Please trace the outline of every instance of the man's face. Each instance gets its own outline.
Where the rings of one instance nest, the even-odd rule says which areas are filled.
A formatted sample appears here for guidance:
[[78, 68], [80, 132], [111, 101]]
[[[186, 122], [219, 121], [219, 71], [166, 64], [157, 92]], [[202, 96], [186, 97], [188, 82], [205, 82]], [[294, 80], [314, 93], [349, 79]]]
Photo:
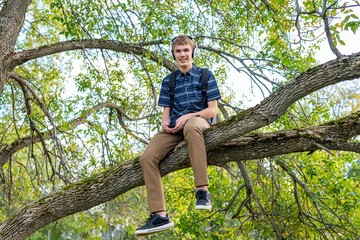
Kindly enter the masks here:
[[192, 48], [190, 44], [187, 44], [183, 45], [175, 45], [173, 51], [175, 58], [176, 61], [178, 65], [178, 67], [185, 68], [191, 67], [192, 65]]

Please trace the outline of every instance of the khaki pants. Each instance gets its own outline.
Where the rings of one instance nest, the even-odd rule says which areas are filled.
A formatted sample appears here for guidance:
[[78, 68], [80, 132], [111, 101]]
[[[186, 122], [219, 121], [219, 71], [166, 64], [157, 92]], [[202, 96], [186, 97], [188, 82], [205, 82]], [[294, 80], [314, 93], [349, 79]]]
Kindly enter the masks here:
[[205, 143], [203, 133], [206, 129], [210, 127], [209, 123], [204, 118], [196, 117], [188, 120], [181, 132], [174, 134], [167, 133], [163, 131], [158, 133], [153, 137], [140, 158], [140, 161], [146, 188], [149, 207], [151, 213], [162, 211], [166, 211], [164, 195], [160, 172], [159, 169], [159, 162], [180, 142], [185, 139], [188, 146], [189, 156], [194, 175], [195, 182], [195, 186], [208, 186], [207, 161]]

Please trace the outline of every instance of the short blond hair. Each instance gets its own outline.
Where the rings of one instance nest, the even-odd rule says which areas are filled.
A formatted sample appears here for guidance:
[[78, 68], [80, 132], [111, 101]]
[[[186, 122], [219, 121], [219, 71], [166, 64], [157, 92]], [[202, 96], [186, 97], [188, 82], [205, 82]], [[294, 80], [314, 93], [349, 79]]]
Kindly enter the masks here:
[[174, 49], [174, 46], [179, 45], [183, 45], [190, 44], [192, 48], [193, 53], [195, 49], [195, 43], [191, 36], [184, 35], [180, 35], [172, 39], [171, 44], [171, 51], [175, 50]]

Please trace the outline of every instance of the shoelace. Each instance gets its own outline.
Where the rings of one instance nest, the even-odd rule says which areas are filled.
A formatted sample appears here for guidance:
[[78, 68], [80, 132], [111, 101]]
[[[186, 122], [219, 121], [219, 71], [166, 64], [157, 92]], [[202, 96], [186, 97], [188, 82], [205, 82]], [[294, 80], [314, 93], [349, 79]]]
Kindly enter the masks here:
[[196, 194], [198, 199], [207, 199], [207, 192], [205, 191], [197, 191]]
[[150, 221], [156, 217], [156, 215], [154, 214], [150, 214], [150, 217], [146, 219], [145, 223], [149, 223]]

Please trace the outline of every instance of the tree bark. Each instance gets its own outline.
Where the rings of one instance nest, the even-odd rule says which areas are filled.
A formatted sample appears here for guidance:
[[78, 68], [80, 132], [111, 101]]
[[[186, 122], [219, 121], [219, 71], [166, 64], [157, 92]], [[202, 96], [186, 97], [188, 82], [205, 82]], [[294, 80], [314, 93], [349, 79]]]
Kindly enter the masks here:
[[18, 66], [28, 61], [32, 60], [57, 53], [69, 51], [89, 49], [105, 49], [128, 54], [142, 55], [145, 56], [148, 54], [150, 59], [155, 62], [162, 63], [163, 66], [172, 71], [176, 69], [176, 65], [171, 61], [166, 58], [160, 56], [156, 53], [148, 50], [142, 47], [135, 44], [126, 43], [119, 41], [108, 40], [98, 39], [89, 39], [87, 40], [80, 40], [66, 41], [44, 46], [35, 49], [31, 49], [14, 54], [8, 61], [10, 62], [12, 67]]
[[[283, 115], [289, 106], [303, 97], [324, 87], [344, 81], [360, 78], [360, 53], [348, 56], [344, 56], [306, 71], [295, 79], [279, 89], [256, 106], [240, 113], [221, 123], [216, 125], [205, 132], [209, 164], [224, 166], [227, 162], [249, 160], [297, 152], [308, 151], [312, 152], [320, 149], [335, 150], [345, 150], [360, 152], [360, 144], [347, 141], [352, 137], [360, 134], [360, 116], [359, 112], [335, 122], [320, 126], [303, 129], [296, 129], [274, 133], [245, 135], [273, 122]], [[134, 188], [144, 184], [138, 157], [127, 163], [107, 170], [101, 173], [65, 187], [29, 204], [14, 214], [0, 225], [0, 238], [6, 240], [24, 239], [45, 225], [75, 213], [86, 210], [112, 199]], [[174, 69], [175, 65], [166, 59], [137, 45], [99, 39], [74, 41], [68, 41], [25, 51], [14, 53], [15, 45], [24, 21], [26, 11], [32, 0], [13, 0], [4, 2], [0, 15], [0, 94], [14, 68], [28, 61], [55, 53], [88, 48], [107, 49], [128, 54], [149, 55], [151, 60], [161, 63], [170, 70]], [[160, 166], [162, 176], [178, 170], [190, 167], [186, 144], [180, 144], [172, 153], [161, 162]], [[6, 157], [2, 164], [9, 160], [12, 154], [25, 146], [27, 138], [18, 143], [0, 151], [1, 157]], [[47, 132], [42, 136], [49, 139], [52, 135]]]
[[[40, 228], [52, 222], [75, 213], [86, 210], [105, 202], [109, 201], [122, 194], [134, 188], [144, 184], [139, 159], [138, 157], [128, 163], [115, 167], [54, 192], [43, 198], [29, 204], [0, 225], [0, 233], [1, 239], [8, 240], [24, 239]], [[222, 166], [229, 162], [256, 159], [291, 153], [308, 151], [312, 152], [319, 149], [348, 150], [360, 152], [360, 144], [346, 142], [352, 137], [360, 134], [360, 111], [337, 121], [320, 126], [303, 129], [288, 130], [275, 133], [256, 134], [239, 137], [230, 141], [225, 141], [208, 151], [208, 162], [213, 165]], [[161, 162], [160, 167], [162, 176], [178, 170], [190, 167], [186, 144], [182, 143], [166, 158]], [[213, 131], [206, 132], [206, 138], [211, 139]], [[212, 144], [208, 140], [207, 144]]]
[[210, 149], [222, 141], [226, 141], [235, 138], [269, 124], [273, 122], [283, 115], [289, 106], [303, 97], [324, 87], [343, 81], [360, 78], [360, 53], [347, 56], [320, 65], [301, 74], [294, 80], [280, 88], [256, 106], [238, 114], [232, 117], [228, 121], [219, 124], [209, 130], [213, 133], [205, 138], [210, 143], [206, 146]]
[[10, 0], [5, 1], [0, 13], [0, 94], [3, 90], [3, 88], [8, 78], [9, 71], [13, 70], [11, 69], [7, 61], [7, 60], [10, 55], [14, 53], [14, 48], [22, 26], [25, 19], [25, 16], [27, 9], [31, 2], [31, 0]]
[[[360, 77], [360, 53], [348, 56], [320, 65], [302, 74], [288, 84], [279, 89], [256, 106], [247, 110], [243, 111], [232, 117], [228, 120], [209, 129], [212, 133], [206, 136], [207, 146], [208, 150], [216, 148], [219, 143], [235, 138], [260, 128], [273, 122], [285, 113], [287, 108], [296, 101], [309, 94], [324, 87], [347, 80], [352, 80]], [[24, 56], [31, 56], [31, 59], [61, 51], [78, 49], [79, 46], [87, 47], [91, 46], [106, 47], [100, 43], [94, 43], [90, 44], [91, 41], [84, 44], [82, 40], [81, 43], [76, 44], [72, 42], [63, 43], [68, 47], [50, 48], [40, 53], [32, 50]], [[31, 137], [25, 137], [14, 142], [8, 146], [0, 150], [0, 168], [10, 159], [11, 155], [28, 145]], [[81, 123], [91, 112], [99, 110], [105, 107], [116, 109], [120, 107], [111, 103], [107, 102], [98, 105], [85, 116], [74, 120], [71, 124], [75, 127]], [[51, 130], [42, 134], [42, 139], [51, 139]], [[20, 63], [28, 59], [22, 55], [22, 57], [17, 57], [13, 59], [22, 59]], [[39, 142], [41, 138], [38, 135], [33, 141], [33, 143]], [[109, 44], [107, 40], [103, 44]]]

